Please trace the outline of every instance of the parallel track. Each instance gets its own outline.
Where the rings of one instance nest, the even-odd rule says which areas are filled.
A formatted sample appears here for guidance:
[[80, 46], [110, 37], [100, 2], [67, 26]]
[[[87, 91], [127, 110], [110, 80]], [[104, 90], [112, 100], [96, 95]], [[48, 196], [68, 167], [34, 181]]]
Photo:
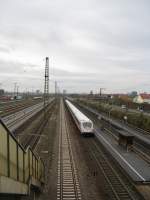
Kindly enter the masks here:
[[[105, 148], [96, 138], [82, 138], [82, 143], [80, 144], [84, 146], [84, 148], [88, 149], [89, 155], [90, 160], [94, 160], [94, 164], [97, 170], [94, 172], [94, 176], [100, 176], [100, 180], [102, 180], [103, 182], [104, 187], [108, 197], [108, 199], [115, 200], [139, 200], [144, 198], [140, 195], [132, 181], [127, 176], [122, 169]], [[104, 180], [103, 179], [104, 176]]]
[[94, 157], [97, 164], [104, 176], [108, 186], [109, 186], [109, 188], [107, 187], [109, 191], [109, 195], [111, 196], [111, 199], [124, 200], [133, 200], [135, 199], [132, 195], [127, 187], [121, 178], [119, 177], [118, 173], [113, 167], [109, 161], [107, 157], [101, 149], [94, 140], [90, 140], [92, 141], [85, 141], [88, 142], [89, 149], [92, 156]]
[[6, 122], [7, 127], [11, 130], [13, 131], [17, 128], [19, 127], [16, 127], [16, 124], [23, 122], [24, 122], [29, 119], [27, 118], [32, 116], [33, 113], [34, 115], [36, 111], [39, 112], [40, 107], [38, 108], [39, 107], [35, 107], [34, 109], [27, 112], [28, 113], [24, 112], [23, 114], [23, 111], [18, 111], [21, 113], [19, 119], [17, 116], [18, 112], [17, 114], [13, 114], [13, 116], [11, 117], [13, 117], [11, 121], [10, 122]]
[[45, 127], [47, 123], [53, 112], [54, 106], [55, 106], [55, 102], [51, 102], [51, 105], [50, 103], [49, 108], [47, 108], [46, 114], [46, 118], [44, 118], [44, 112], [43, 114], [43, 118], [41, 122], [41, 124], [40, 122], [36, 128], [35, 127], [34, 133], [36, 134], [30, 135], [32, 136], [28, 135], [26, 136], [24, 140], [23, 145], [26, 149], [29, 145], [33, 150], [35, 149], [38, 142], [42, 134], [43, 130]]
[[[134, 151], [144, 160], [149, 164], [150, 162], [150, 152], [149, 147], [148, 147], [142, 143], [141, 144], [140, 140], [138, 140], [136, 141], [135, 139], [133, 147], [133, 151]], [[104, 121], [103, 119], [103, 123], [102, 123], [104, 127], [104, 129], [107, 133], [112, 135], [116, 141], [117, 139], [118, 141], [118, 135], [117, 137], [116, 131], [113, 127], [108, 121]], [[97, 120], [97, 119], [94, 115], [92, 118], [92, 119], [97, 125], [98, 127], [99, 125], [98, 126], [99, 123], [101, 121]], [[149, 133], [144, 131], [143, 134], [147, 134]], [[86, 111], [89, 113], [90, 112], [92, 114], [90, 111]], [[81, 107], [80, 107], [82, 109], [86, 109]], [[139, 128], [136, 129], [139, 131]]]
[[81, 200], [81, 195], [78, 178], [77, 171], [75, 166], [75, 162], [73, 156], [69, 134], [68, 128], [66, 120], [65, 112], [63, 103], [61, 100], [60, 113], [60, 128], [59, 143], [59, 147], [58, 166], [58, 171], [57, 190], [57, 200]]
[[1, 109], [2, 105], [0, 103], [0, 111], [1, 111], [0, 115], [1, 117], [5, 117], [9, 115], [24, 109], [30, 106], [36, 105], [37, 104], [41, 102], [42, 101], [35, 101], [31, 100], [33, 101], [26, 101], [20, 102], [22, 101], [18, 102], [13, 102], [12, 104], [5, 106], [4, 104], [3, 109]]

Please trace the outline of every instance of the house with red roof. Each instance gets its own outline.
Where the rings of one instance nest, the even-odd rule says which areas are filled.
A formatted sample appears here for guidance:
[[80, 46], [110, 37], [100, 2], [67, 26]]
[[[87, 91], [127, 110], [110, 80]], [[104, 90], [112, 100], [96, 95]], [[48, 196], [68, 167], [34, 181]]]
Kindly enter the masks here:
[[134, 98], [133, 97], [133, 102], [136, 103], [146, 103], [150, 104], [150, 94], [144, 93], [142, 93], [138, 95]]

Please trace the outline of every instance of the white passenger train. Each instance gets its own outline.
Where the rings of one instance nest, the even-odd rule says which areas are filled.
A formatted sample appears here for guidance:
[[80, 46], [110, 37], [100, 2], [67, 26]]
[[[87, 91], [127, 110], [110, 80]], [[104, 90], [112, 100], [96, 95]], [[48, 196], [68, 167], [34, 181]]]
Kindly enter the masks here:
[[94, 135], [94, 133], [93, 122], [89, 119], [80, 111], [69, 101], [67, 100], [65, 100], [67, 106], [77, 126], [81, 134], [88, 135]]

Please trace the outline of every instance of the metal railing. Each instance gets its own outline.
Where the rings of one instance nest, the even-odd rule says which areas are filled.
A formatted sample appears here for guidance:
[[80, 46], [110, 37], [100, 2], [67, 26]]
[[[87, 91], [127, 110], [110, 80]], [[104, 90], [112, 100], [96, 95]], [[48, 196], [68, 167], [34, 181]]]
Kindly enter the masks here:
[[31, 148], [29, 147], [25, 150], [18, 142], [16, 139], [7, 128], [0, 118], [0, 176], [5, 176], [13, 179], [20, 182], [27, 184], [29, 183], [31, 177], [32, 177], [42, 183], [44, 183], [44, 165], [41, 159], [35, 155]]

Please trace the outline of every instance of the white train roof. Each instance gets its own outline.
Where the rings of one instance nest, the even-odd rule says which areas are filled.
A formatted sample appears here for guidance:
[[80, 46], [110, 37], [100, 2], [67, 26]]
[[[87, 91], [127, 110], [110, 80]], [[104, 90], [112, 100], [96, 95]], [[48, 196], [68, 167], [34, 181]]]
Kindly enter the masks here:
[[67, 100], [65, 100], [67, 104], [72, 111], [79, 121], [83, 121], [90, 122], [92, 121], [87, 117], [79, 110], [70, 102]]

